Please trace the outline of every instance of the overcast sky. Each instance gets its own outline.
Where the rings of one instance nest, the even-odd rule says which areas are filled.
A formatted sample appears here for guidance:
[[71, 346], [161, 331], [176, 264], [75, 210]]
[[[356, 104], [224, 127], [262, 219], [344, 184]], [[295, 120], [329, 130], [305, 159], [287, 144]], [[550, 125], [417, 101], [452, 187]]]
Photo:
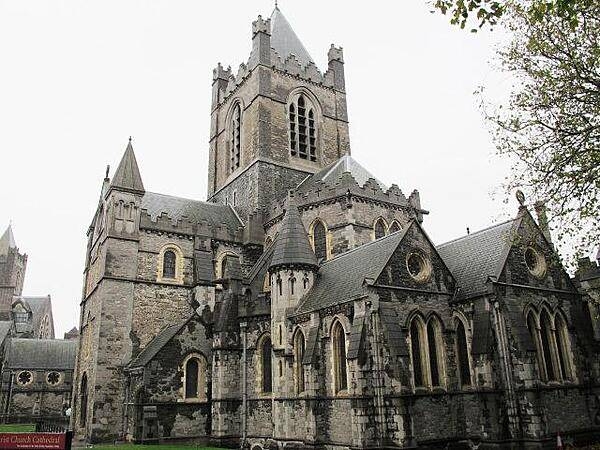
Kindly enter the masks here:
[[[78, 324], [87, 229], [95, 210], [106, 165], [115, 169], [131, 135], [146, 190], [205, 200], [206, 194], [209, 120], [212, 69], [218, 61], [235, 69], [248, 58], [251, 44], [251, 23], [257, 15], [270, 16], [273, 1], [127, 0], [0, 0], [0, 234], [12, 219], [17, 245], [29, 255], [25, 295], [52, 295], [57, 336]], [[472, 34], [450, 26], [446, 17], [431, 13], [425, 0], [362, 1], [280, 0], [280, 8], [319, 66], [326, 69], [326, 54], [331, 42], [344, 47], [352, 155], [385, 184], [397, 183], [406, 195], [418, 188], [423, 207], [431, 212], [423, 224], [436, 244], [482, 228], [516, 213], [515, 201], [504, 205], [502, 195], [492, 196], [508, 172], [508, 165], [494, 156], [494, 150], [473, 93], [481, 83], [501, 96], [509, 87], [490, 65], [498, 33]]]

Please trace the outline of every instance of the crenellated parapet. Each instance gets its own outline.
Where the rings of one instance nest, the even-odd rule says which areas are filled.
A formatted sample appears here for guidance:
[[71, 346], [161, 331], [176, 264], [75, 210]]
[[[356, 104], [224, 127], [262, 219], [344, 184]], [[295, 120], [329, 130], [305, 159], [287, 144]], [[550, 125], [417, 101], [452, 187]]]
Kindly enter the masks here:
[[154, 217], [149, 214], [147, 210], [142, 210], [140, 221], [140, 230], [159, 231], [157, 232], [171, 233], [193, 237], [198, 236], [205, 239], [210, 239], [240, 243], [244, 242], [244, 227], [240, 226], [234, 229], [228, 223], [212, 223], [206, 220], [196, 221], [190, 220], [187, 216], [183, 215], [175, 219], [171, 218], [167, 213], [163, 213], [158, 216]]

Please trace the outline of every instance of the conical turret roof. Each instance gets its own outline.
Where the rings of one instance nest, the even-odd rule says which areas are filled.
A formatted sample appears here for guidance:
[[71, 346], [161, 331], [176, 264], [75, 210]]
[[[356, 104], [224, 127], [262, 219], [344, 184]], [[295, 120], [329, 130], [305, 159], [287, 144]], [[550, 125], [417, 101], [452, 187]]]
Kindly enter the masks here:
[[309, 63], [314, 61], [300, 40], [283, 14], [276, 5], [270, 18], [271, 28], [271, 46], [284, 61], [290, 54], [294, 54], [304, 68]]
[[318, 263], [313, 250], [309, 242], [307, 234], [299, 214], [298, 208], [293, 199], [289, 199], [285, 215], [280, 226], [279, 232], [273, 244], [273, 255], [269, 268], [272, 269], [279, 266], [303, 266], [307, 267], [318, 268]]
[[130, 138], [128, 145], [112, 180], [111, 187], [143, 192], [145, 191], [140, 173]]
[[9, 225], [0, 239], [0, 255], [7, 255], [10, 248], [15, 248], [17, 247], [12, 230], [11, 225]]

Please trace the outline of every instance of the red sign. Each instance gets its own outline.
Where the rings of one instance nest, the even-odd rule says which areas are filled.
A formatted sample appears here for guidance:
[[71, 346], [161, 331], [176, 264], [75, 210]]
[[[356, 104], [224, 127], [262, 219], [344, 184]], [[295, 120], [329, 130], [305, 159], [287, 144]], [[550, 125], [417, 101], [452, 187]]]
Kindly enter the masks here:
[[57, 450], [64, 450], [66, 447], [66, 433], [0, 433], [0, 449], [9, 449], [13, 450], [20, 449]]

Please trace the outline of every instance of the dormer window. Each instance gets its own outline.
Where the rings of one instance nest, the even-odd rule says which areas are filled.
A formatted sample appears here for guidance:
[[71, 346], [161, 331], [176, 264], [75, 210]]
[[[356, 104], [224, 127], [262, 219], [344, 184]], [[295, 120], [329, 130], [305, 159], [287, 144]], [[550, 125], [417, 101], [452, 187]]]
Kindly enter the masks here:
[[317, 160], [316, 153], [317, 144], [316, 139], [316, 123], [315, 108], [305, 94], [299, 93], [291, 102], [288, 107], [288, 112], [290, 139], [290, 155], [296, 157], [314, 162]]

